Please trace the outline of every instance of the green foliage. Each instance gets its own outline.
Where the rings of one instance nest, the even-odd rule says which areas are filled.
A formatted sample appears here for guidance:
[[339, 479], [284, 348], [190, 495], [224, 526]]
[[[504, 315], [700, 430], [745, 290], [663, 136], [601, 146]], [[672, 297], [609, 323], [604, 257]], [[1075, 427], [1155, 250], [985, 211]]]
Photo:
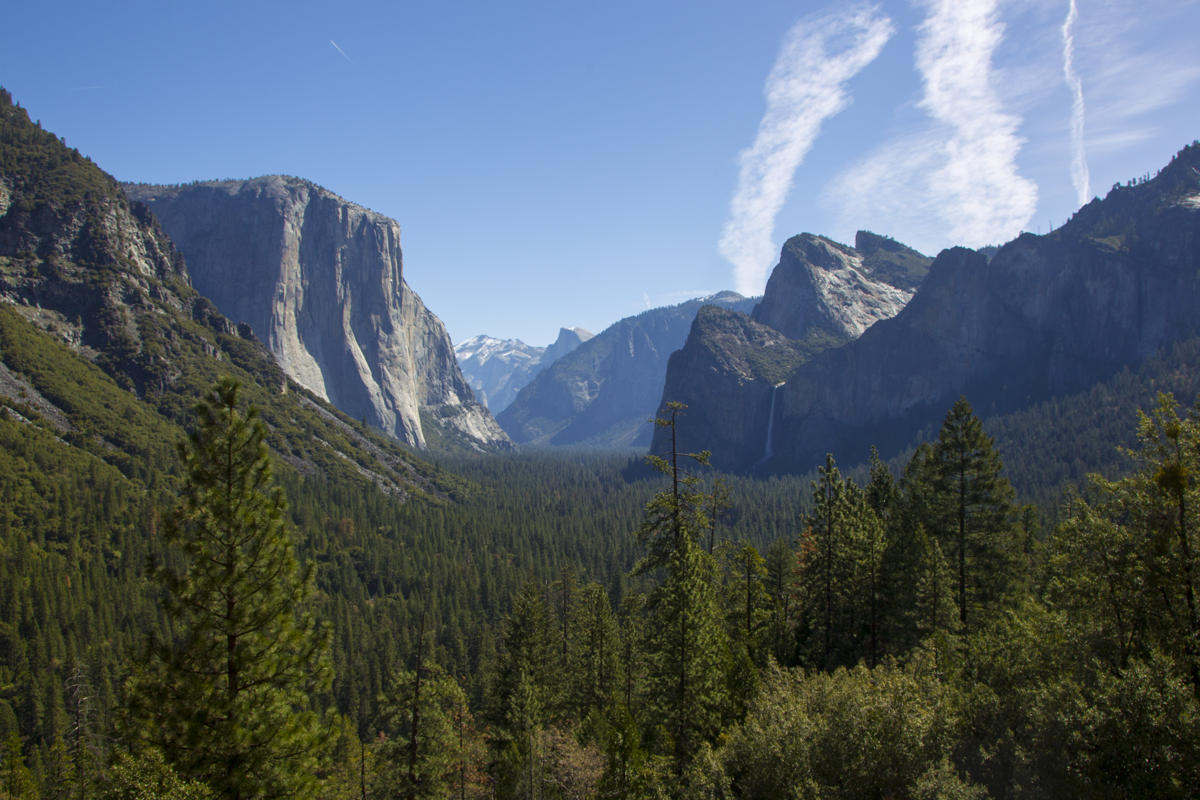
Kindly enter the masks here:
[[248, 798], [309, 795], [314, 758], [321, 744], [317, 716], [310, 708], [310, 696], [328, 687], [327, 637], [319, 631], [307, 606], [312, 589], [312, 566], [301, 573], [295, 558], [293, 536], [286, 522], [282, 494], [273, 484], [264, 430], [253, 409], [244, 414], [239, 407], [237, 382], [225, 379], [196, 410], [198, 423], [182, 453], [186, 470], [184, 491], [168, 526], [168, 539], [185, 554], [183, 570], [166, 564], [155, 573], [164, 586], [176, 637], [154, 647], [155, 658], [133, 687], [135, 719], [144, 720], [146, 734], [185, 775], [199, 777], [226, 796]]
[[1015, 534], [1014, 492], [1002, 472], [1002, 465], [992, 443], [965, 398], [960, 398], [947, 415], [921, 475], [916, 479], [928, 481], [931, 490], [928, 529], [954, 568], [959, 622], [964, 631], [977, 622], [976, 615], [986, 620], [1012, 592], [1019, 568], [1017, 561], [1019, 549]]
[[[1138, 430], [1139, 448], [1127, 452], [1135, 461], [1135, 472], [1117, 482], [1094, 478], [1095, 503], [1079, 500], [1053, 543], [1051, 596], [1077, 623], [1086, 642], [1113, 667], [1123, 667], [1130, 657], [1146, 658], [1160, 648], [1185, 669], [1196, 695], [1200, 699], [1200, 612], [1197, 608], [1197, 580], [1200, 567], [1195, 558], [1200, 541], [1200, 489], [1194, 477], [1200, 467], [1200, 409], [1181, 417], [1173, 396], [1162, 394], [1152, 414], [1140, 414]], [[1096, 601], [1084, 604], [1079, 593], [1086, 592]]]
[[103, 790], [99, 793], [99, 800], [159, 800], [166, 797], [175, 800], [216, 800], [217, 795], [200, 781], [184, 779], [178, 775], [164, 759], [160, 751], [149, 749], [133, 754], [123, 751], [118, 753], [114, 763], [110, 768]]
[[[988, 421], [997, 449], [964, 403], [952, 410], [935, 443], [917, 448], [899, 486], [878, 458], [843, 477], [827, 462], [811, 501], [805, 477], [722, 478], [736, 507], [721, 515], [718, 490], [686, 475], [677, 449], [657, 464], [676, 480], [644, 507], [654, 487], [629, 471], [626, 457], [539, 453], [429, 465], [290, 383], [262, 347], [243, 336], [183, 280], [182, 266], [146, 212], [128, 206], [112, 179], [39, 128], [0, 92], [0, 179], [11, 196], [0, 275], [6, 294], [26, 303], [0, 306], [0, 684], [0, 788], [10, 796], [207, 797], [215, 771], [173, 749], [168, 763], [155, 747], [98, 759], [141, 637], [197, 655], [205, 626], [176, 606], [170, 616], [140, 566], [153, 557], [180, 601], [202, 602], [202, 587], [237, 575], [194, 569], [204, 556], [161, 535], [206, 531], [194, 460], [182, 475], [171, 444], [218, 375], [231, 374], [261, 415], [244, 484], [262, 490], [247, 517], [284, 547], [263, 546], [290, 580], [271, 586], [305, 615], [263, 613], [267, 626], [283, 621], [255, 662], [238, 667], [238, 682], [297, 643], [301, 663], [321, 649], [307, 616], [332, 626], [335, 679], [328, 693], [311, 665], [249, 711], [203, 696], [154, 668], [133, 682], [160, 718], [150, 731], [187, 740], [188, 718], [244, 722], [225, 737], [231, 750], [253, 746], [248, 729], [272, 724], [283, 738], [311, 733], [317, 713], [329, 713], [337, 758], [321, 764], [272, 756], [256, 775], [273, 782], [286, 769], [312, 795], [359, 798], [364, 775], [377, 790], [438, 796], [643, 797], [779, 796], [1012, 797], [1185, 797], [1200, 784], [1196, 598], [1197, 420], [1166, 401], [1142, 420], [1134, 474], [1093, 484], [1043, 551], [1027, 509], [1020, 528], [995, 452], [1003, 448], [1014, 484], [1052, 519], [1059, 486], [1093, 468], [1115, 477], [1121, 466], [1112, 442], [1132, 442], [1139, 428], [1124, 411], [1161, 386], [1196, 394], [1198, 341], [1192, 339], [1081, 394]], [[780, 381], [803, 359], [834, 342], [815, 339], [748, 360], [754, 373]], [[1135, 249], [1139, 233], [1117, 214], [1100, 221], [1099, 245]], [[277, 458], [287, 510], [254, 463], [266, 446]], [[122, 237], [135, 234], [156, 254], [151, 275], [134, 268]], [[164, 526], [155, 510], [184, 486], [180, 515]], [[803, 673], [770, 666], [768, 655], [785, 664], [826, 665]], [[1155, 199], [1137, 187], [1120, 192], [1126, 204]], [[291, 549], [317, 574], [310, 590]], [[914, 274], [916, 255], [894, 265]]]
[[648, 706], [666, 731], [677, 774], [681, 773], [702, 741], [713, 738], [719, 729], [725, 698], [723, 671], [729, 655], [716, 589], [717, 569], [714, 558], [699, 545], [710, 523], [706, 513], [706, 498], [695, 476], [683, 473], [678, 460], [682, 454], [704, 465], [708, 453], [680, 454], [674, 437], [676, 416], [685, 409], [680, 403], [667, 403], [670, 418], [655, 423], [670, 429], [672, 449], [667, 458], [649, 456], [651, 463], [671, 478], [671, 490], [659, 492], [649, 503], [638, 536], [647, 552], [635, 569], [638, 574], [660, 569], [664, 578], [648, 595], [649, 627], [646, 633]]
[[67, 148], [57, 136], [33, 124], [25, 110], [12, 102], [11, 94], [4, 90], [0, 97], [0, 175], [5, 176], [18, 211], [30, 214], [41, 205], [56, 209], [101, 201], [124, 200], [115, 182], [76, 150]]
[[883, 524], [869, 503], [867, 496], [853, 481], [843, 478], [829, 454], [825, 466], [818, 470], [819, 480], [812, 484], [813, 505], [799, 549], [800, 589], [804, 611], [801, 629], [807, 633], [807, 642], [802, 643], [808, 662], [826, 669], [854, 663], [863, 658], [873, 664], [879, 658], [883, 587], [882, 576], [884, 545]]
[[381, 704], [381, 735], [376, 748], [375, 795], [379, 797], [440, 798], [448, 796], [460, 775], [460, 768], [467, 754], [461, 751], [460, 732], [471, 724], [469, 719], [457, 716], [466, 713], [467, 699], [457, 682], [436, 664], [419, 663], [414, 670], [399, 670], [392, 675], [391, 688]]
[[915, 797], [918, 786], [928, 786], [928, 774], [949, 757], [956, 723], [953, 699], [925, 662], [919, 660], [904, 668], [890, 662], [871, 670], [861, 666], [822, 674], [786, 670], [773, 666], [765, 672], [763, 690], [751, 705], [743, 722], [732, 729], [718, 756], [734, 797], [808, 798]]

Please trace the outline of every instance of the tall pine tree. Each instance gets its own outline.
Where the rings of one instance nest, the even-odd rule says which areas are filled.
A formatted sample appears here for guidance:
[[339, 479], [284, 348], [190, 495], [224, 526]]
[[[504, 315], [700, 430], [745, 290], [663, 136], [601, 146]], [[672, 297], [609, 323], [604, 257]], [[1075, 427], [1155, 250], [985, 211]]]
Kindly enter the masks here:
[[649, 456], [650, 463], [671, 478], [671, 488], [656, 495], [648, 505], [638, 535], [647, 553], [634, 569], [637, 574], [660, 572], [663, 580], [649, 596], [650, 623], [647, 643], [650, 702], [671, 739], [671, 752], [677, 774], [681, 774], [699, 745], [719, 730], [725, 697], [723, 675], [729, 652], [716, 588], [717, 570], [714, 559], [701, 543], [711, 524], [706, 511], [710, 501], [694, 475], [689, 475], [680, 467], [680, 456], [706, 465], [709, 453], [682, 453], [678, 450], [676, 419], [687, 406], [668, 402], [669, 418], [655, 421], [671, 431], [671, 452], [665, 457]]
[[166, 589], [166, 605], [173, 622], [174, 640], [154, 643], [152, 660], [134, 687], [135, 716], [142, 721], [144, 734], [185, 777], [203, 780], [221, 796], [236, 799], [311, 796], [315, 759], [321, 744], [317, 714], [309, 708], [311, 696], [329, 687], [328, 638], [306, 610], [312, 590], [313, 568], [301, 569], [294, 554], [294, 534], [285, 519], [282, 493], [273, 483], [264, 427], [253, 409], [243, 413], [238, 403], [238, 382], [224, 378], [196, 408], [198, 423], [181, 449], [187, 481], [168, 526], [169, 541], [183, 553], [183, 567], [160, 567], [155, 573]]
[[997, 609], [1017, 579], [1019, 549], [1015, 529], [1016, 513], [1013, 490], [1003, 471], [999, 456], [967, 400], [961, 397], [947, 414], [926, 466], [930, 469], [929, 479], [933, 490], [933, 519], [930, 527], [947, 557], [951, 559], [956, 581], [955, 595], [961, 629], [965, 633], [978, 623], [976, 615], [985, 616]]

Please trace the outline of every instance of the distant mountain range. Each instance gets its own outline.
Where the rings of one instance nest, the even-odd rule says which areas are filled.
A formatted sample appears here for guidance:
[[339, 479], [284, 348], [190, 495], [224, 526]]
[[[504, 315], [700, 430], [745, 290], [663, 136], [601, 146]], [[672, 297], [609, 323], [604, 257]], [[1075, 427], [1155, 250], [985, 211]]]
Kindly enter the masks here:
[[393, 220], [349, 202], [306, 180], [283, 176], [268, 176], [244, 181], [201, 182], [180, 186], [124, 185], [129, 198], [148, 205], [183, 254], [194, 286], [227, 316], [250, 327], [267, 346], [290, 378], [356, 419], [362, 420], [419, 449], [434, 441], [488, 450], [512, 446], [485, 407], [478, 403], [460, 371], [445, 327], [404, 281], [399, 225]]
[[[805, 472], [830, 451], [860, 460], [874, 444], [886, 457], [911, 444], [915, 433], [935, 423], [961, 394], [967, 397], [981, 416], [1010, 412], [1085, 389], [1200, 332], [1200, 144], [1186, 147], [1154, 179], [1120, 187], [1080, 209], [1068, 223], [1046, 236], [1024, 234], [990, 254], [956, 247], [940, 253], [910, 300], [894, 317], [878, 319], [858, 338], [824, 349], [810, 347], [812, 326], [832, 331], [850, 327], [831, 315], [816, 318], [788, 313], [796, 304], [779, 296], [779, 270], [817, 275], [818, 257], [843, 253], [815, 236], [789, 242], [761, 303], [749, 317], [728, 310], [708, 309], [697, 318], [681, 351], [671, 358], [661, 399], [688, 404], [678, 428], [685, 449], [711, 448], [716, 466], [737, 471]], [[660, 453], [669, 445], [661, 439], [652, 446]]]
[[518, 339], [499, 339], [485, 335], [475, 336], [455, 346], [454, 350], [462, 373], [479, 401], [485, 404], [493, 414], [497, 414], [509, 406], [521, 388], [528, 384], [537, 373], [593, 336], [591, 332], [578, 327], [561, 328], [555, 342], [546, 347], [530, 346]]
[[668, 307], [654, 309], [618, 321], [551, 364], [519, 392], [515, 400], [496, 418], [517, 444], [617, 448], [648, 445], [652, 426], [650, 422], [660, 397], [668, 356], [682, 345], [697, 311], [706, 304], [748, 310], [756, 302], [730, 291]]

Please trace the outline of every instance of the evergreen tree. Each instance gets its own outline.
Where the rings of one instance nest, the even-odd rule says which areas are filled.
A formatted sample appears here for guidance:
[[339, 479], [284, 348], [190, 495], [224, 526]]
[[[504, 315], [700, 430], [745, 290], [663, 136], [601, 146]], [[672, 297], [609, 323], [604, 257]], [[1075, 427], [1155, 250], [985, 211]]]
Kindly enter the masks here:
[[495, 775], [498, 793], [505, 797], [533, 797], [537, 791], [542, 767], [541, 733], [546, 723], [552, 680], [551, 673], [554, 657], [550, 613], [536, 583], [526, 584], [513, 600], [513, 607], [505, 622], [502, 646], [490, 699], [491, 714], [495, 735], [491, 743], [496, 754]]
[[166, 601], [177, 634], [172, 641], [155, 642], [151, 664], [134, 686], [135, 718], [142, 722], [142, 730], [184, 777], [203, 780], [225, 798], [303, 797], [311, 795], [315, 759], [321, 744], [317, 715], [310, 708], [312, 695], [329, 687], [328, 638], [305, 609], [312, 591], [313, 567], [301, 570], [294, 554], [294, 534], [284, 517], [284, 501], [271, 476], [271, 462], [264, 440], [265, 431], [253, 408], [243, 414], [238, 402], [238, 383], [224, 378], [195, 409], [199, 423], [180, 450], [186, 470], [186, 485], [168, 525], [169, 539], [184, 555], [184, 567], [163, 566], [155, 572], [167, 590]]
[[765, 559], [766, 576], [764, 584], [771, 604], [767, 626], [767, 638], [770, 654], [779, 664], [790, 665], [795, 664], [795, 643], [793, 626], [796, 562], [796, 554], [784, 539], [776, 539], [768, 548]]
[[1200, 547], [1200, 486], [1194, 477], [1200, 473], [1200, 407], [1181, 418], [1173, 396], [1162, 394], [1152, 414], [1139, 413], [1138, 449], [1127, 452], [1138, 464], [1135, 473], [1114, 482], [1092, 477], [1098, 498], [1092, 503], [1076, 500], [1069, 518], [1053, 541], [1051, 598], [1073, 616], [1098, 654], [1113, 669], [1123, 669], [1132, 657], [1149, 657], [1158, 649], [1173, 656], [1190, 682], [1194, 696], [1200, 701], [1200, 612], [1197, 608], [1197, 551]]
[[725, 700], [723, 675], [728, 652], [716, 587], [717, 569], [713, 558], [700, 541], [711, 523], [706, 512], [710, 500], [700, 487], [698, 477], [686, 473], [679, 464], [681, 456], [706, 465], [709, 453], [682, 453], [678, 450], [676, 419], [687, 406], [668, 402], [669, 418], [656, 420], [656, 424], [671, 430], [671, 450], [667, 457], [648, 456], [649, 463], [671, 478], [671, 488], [656, 495], [648, 505], [637, 535], [647, 553], [635, 567], [635, 575], [661, 571], [663, 581], [651, 592], [648, 603], [650, 618], [647, 641], [649, 703], [669, 737], [676, 774], [681, 776], [696, 747], [717, 733]]
[[592, 709], [605, 709], [618, 693], [621, 685], [621, 643], [616, 618], [612, 611], [607, 594], [598, 583], [588, 583], [579, 590], [572, 611], [568, 629], [573, 646], [564, 676], [568, 686], [568, 710], [575, 719], [584, 719]]
[[435, 664], [418, 664], [415, 670], [398, 670], [393, 677], [393, 689], [384, 701], [382, 711], [388, 735], [381, 744], [376, 796], [380, 798], [442, 798], [448, 795], [466, 766], [460, 762], [459, 743], [466, 738], [460, 729], [469, 723], [455, 717], [465, 709], [465, 696], [456, 681]]
[[1014, 490], [1002, 473], [1003, 467], [992, 442], [965, 398], [960, 398], [946, 416], [926, 466], [933, 494], [932, 517], [928, 527], [950, 560], [956, 576], [956, 600], [960, 626], [965, 634], [977, 622], [975, 614], [984, 616], [995, 610], [1010, 592], [1018, 576], [1019, 549], [1015, 534]]
[[847, 511], [846, 486], [831, 454], [827, 454], [825, 465], [818, 469], [819, 479], [812, 484], [813, 510], [809, 518], [808, 530], [813, 544], [807, 550], [811, 555], [804, 566], [807, 605], [813, 613], [813, 628], [820, 631], [820, 666], [826, 669], [832, 668], [834, 628], [843, 583], [840, 579], [845, 565], [844, 541], [847, 534]]

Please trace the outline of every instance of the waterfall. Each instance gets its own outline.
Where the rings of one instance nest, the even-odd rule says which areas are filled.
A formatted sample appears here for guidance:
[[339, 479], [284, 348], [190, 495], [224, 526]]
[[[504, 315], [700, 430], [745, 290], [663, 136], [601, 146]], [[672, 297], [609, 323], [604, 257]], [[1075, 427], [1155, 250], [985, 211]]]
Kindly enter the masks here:
[[771, 395], [763, 456], [758, 462], [758, 464], [763, 464], [773, 457], [773, 430], [775, 414], [775, 408], [777, 391], [784, 383], [782, 382], [774, 385]]

